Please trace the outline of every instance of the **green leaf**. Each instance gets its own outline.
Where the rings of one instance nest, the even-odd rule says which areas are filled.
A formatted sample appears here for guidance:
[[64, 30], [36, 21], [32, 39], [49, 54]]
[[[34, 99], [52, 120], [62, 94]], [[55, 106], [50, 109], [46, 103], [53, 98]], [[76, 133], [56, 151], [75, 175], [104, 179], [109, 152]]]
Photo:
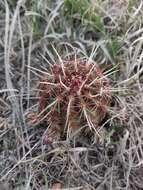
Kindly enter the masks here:
[[73, 15], [74, 14], [80, 14], [78, 15], [83, 16], [86, 11], [89, 7], [90, 5], [88, 0], [65, 0], [64, 3], [64, 5], [66, 9], [67, 14]]
[[68, 18], [72, 25], [74, 19], [77, 18], [81, 23], [81, 25], [91, 26], [95, 29], [99, 31], [101, 34], [105, 36], [105, 30], [103, 22], [101, 16], [96, 13], [94, 8], [91, 5], [90, 1], [86, 0], [64, 0], [64, 15]]
[[111, 40], [107, 45], [107, 48], [109, 52], [113, 59], [114, 58], [115, 58], [117, 54], [119, 49], [120, 49], [121, 45], [121, 41], [120, 43], [117, 39], [113, 39], [115, 40]]
[[92, 14], [92, 19], [91, 20], [95, 26], [101, 33], [105, 34], [105, 30], [104, 25], [100, 16], [96, 14]]
[[128, 5], [128, 11], [131, 12], [133, 7], [136, 3], [136, 0], [129, 0]]

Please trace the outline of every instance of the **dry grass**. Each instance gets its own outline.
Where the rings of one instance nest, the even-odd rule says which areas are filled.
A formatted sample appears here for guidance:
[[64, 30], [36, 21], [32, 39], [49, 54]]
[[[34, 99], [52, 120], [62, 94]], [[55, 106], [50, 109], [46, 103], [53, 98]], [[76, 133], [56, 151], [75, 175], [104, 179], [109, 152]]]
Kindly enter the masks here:
[[[107, 0], [103, 1], [97, 0], [95, 5], [95, 10], [89, 14], [75, 9], [73, 13], [70, 6], [64, 9], [64, 0], [14, 1], [8, 0], [0, 0], [0, 110], [0, 190], [12, 189], [19, 190], [43, 190], [50, 189], [55, 182], [61, 183], [63, 189], [96, 190], [139, 190], [143, 189], [143, 134], [142, 130], [143, 122], [143, 58], [142, 48], [143, 40], [142, 36], [143, 30], [143, 4], [142, 0], [127, 0], [125, 4]], [[56, 141], [52, 144], [48, 146], [42, 144], [42, 138], [47, 128], [46, 124], [34, 127], [26, 122], [26, 116], [29, 111], [35, 111], [37, 108], [37, 98], [35, 95], [37, 81], [46, 71], [49, 65], [58, 61], [58, 57], [53, 49], [53, 46], [64, 60], [76, 54], [79, 57], [84, 57], [98, 63], [100, 67], [109, 72], [107, 73], [112, 85], [113, 105], [109, 108], [107, 118], [101, 123], [101, 128], [105, 130], [106, 135], [103, 143], [97, 143], [93, 137], [84, 135], [77, 139], [76, 136], [68, 140]], [[83, 4], [84, 10], [87, 8]]]

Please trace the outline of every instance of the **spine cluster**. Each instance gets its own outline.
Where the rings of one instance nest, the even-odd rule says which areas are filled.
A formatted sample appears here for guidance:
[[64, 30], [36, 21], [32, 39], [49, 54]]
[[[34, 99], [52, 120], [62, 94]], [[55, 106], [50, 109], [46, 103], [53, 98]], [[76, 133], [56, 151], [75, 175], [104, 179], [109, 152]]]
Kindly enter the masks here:
[[95, 63], [89, 62], [85, 58], [80, 60], [76, 60], [64, 61], [60, 64], [56, 64], [50, 67], [47, 73], [40, 82], [39, 89], [39, 110], [38, 117], [40, 121], [46, 121], [51, 125], [51, 130], [60, 134], [65, 133], [69, 135], [76, 130], [83, 126], [90, 129], [91, 131], [95, 131], [105, 116], [107, 111], [107, 108], [110, 104], [110, 100], [111, 100], [109, 80], [104, 75], [99, 67], [97, 67]]

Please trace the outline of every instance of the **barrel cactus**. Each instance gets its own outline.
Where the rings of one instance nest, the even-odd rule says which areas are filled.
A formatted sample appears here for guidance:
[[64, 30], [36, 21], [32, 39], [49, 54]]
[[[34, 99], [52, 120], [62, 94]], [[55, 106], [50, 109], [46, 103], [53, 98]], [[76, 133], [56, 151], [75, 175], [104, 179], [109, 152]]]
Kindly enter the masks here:
[[49, 67], [49, 69], [42, 78], [39, 84], [39, 105], [37, 117], [39, 122], [45, 121], [49, 124], [48, 135], [48, 142], [50, 137], [51, 140], [57, 137], [57, 135], [59, 139], [61, 135], [65, 134], [69, 137], [74, 132], [84, 126], [85, 129], [97, 133], [98, 128], [100, 124], [104, 118], [107, 112], [107, 109], [110, 104], [111, 98], [109, 81], [99, 67], [94, 63], [86, 59], [79, 59], [75, 60], [63, 61], [59, 64], [55, 64]]

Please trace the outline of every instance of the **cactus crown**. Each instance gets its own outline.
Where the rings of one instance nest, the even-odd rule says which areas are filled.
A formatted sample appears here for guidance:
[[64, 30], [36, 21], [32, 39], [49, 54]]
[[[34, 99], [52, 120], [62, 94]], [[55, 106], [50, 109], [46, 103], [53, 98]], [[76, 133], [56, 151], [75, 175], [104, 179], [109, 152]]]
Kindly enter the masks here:
[[60, 64], [55, 64], [49, 68], [49, 72], [44, 76], [40, 82], [39, 89], [39, 111], [38, 116], [41, 121], [46, 120], [51, 123], [54, 131], [56, 126], [56, 128], [59, 133], [67, 132], [72, 132], [81, 127], [84, 126], [94, 131], [98, 126], [105, 116], [107, 111], [107, 106], [109, 106], [111, 97], [109, 91], [110, 86], [109, 84], [109, 80], [105, 77], [100, 68], [97, 67], [96, 64], [85, 59], [78, 59], [76, 60], [64, 61]]

